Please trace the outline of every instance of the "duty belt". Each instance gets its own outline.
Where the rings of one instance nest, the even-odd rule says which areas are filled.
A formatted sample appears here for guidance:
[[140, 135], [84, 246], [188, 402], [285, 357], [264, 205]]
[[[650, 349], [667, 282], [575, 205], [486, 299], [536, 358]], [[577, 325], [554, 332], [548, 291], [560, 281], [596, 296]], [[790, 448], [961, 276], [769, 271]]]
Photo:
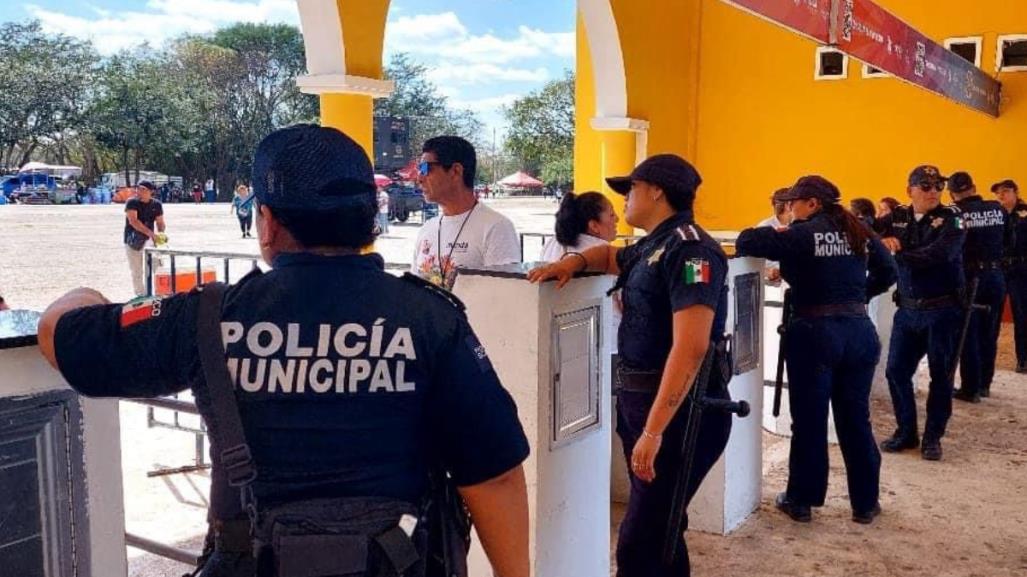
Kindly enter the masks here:
[[662, 372], [644, 371], [631, 369], [618, 364], [614, 372], [614, 391], [639, 392], [655, 393], [658, 391], [662, 377]]
[[968, 263], [964, 265], [965, 270], [971, 272], [978, 272], [1002, 270], [1003, 266], [1003, 261], [986, 261], [982, 262]]
[[961, 299], [954, 295], [949, 295], [938, 297], [922, 299], [914, 299], [901, 296], [899, 293], [895, 293], [895, 303], [901, 308], [916, 310], [930, 310], [941, 309], [951, 307], [958, 307], [962, 305]]
[[1021, 266], [1027, 266], [1027, 257], [1021, 256], [1014, 257], [1007, 257], [1002, 261], [1002, 265], [1006, 268], [1015, 268]]
[[794, 313], [797, 318], [812, 318], [838, 316], [851, 317], [863, 317], [867, 316], [867, 308], [865, 304], [861, 303], [842, 303], [838, 304], [812, 305], [800, 306], [796, 306]]

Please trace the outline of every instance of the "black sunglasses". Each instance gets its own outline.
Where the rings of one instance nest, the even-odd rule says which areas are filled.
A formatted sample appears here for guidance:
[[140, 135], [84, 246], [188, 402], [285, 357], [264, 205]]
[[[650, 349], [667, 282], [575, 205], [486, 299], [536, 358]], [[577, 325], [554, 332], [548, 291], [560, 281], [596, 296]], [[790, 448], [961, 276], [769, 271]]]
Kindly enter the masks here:
[[942, 192], [945, 188], [945, 183], [942, 181], [921, 180], [917, 185], [920, 188], [925, 191], [929, 191], [934, 190], [938, 192]]

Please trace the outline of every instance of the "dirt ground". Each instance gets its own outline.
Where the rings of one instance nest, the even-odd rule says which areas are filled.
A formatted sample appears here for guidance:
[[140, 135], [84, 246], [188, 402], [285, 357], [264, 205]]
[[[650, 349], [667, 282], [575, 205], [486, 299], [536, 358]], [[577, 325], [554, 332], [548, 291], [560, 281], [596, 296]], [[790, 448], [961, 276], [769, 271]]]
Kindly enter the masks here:
[[[1027, 577], [1027, 394], [1027, 376], [1013, 373], [1011, 327], [1005, 327], [1000, 345], [999, 371], [990, 398], [980, 405], [955, 404], [942, 463], [926, 463], [915, 452], [883, 456], [882, 485], [883, 515], [870, 527], [851, 523], [840, 452], [832, 447], [831, 485], [826, 506], [815, 511], [812, 525], [795, 524], [773, 509], [771, 502], [786, 483], [788, 440], [765, 434], [763, 505], [738, 531], [727, 537], [688, 533], [694, 575], [705, 577], [936, 577]], [[29, 207], [0, 206], [0, 292], [14, 308], [41, 309], [62, 293], [77, 286], [93, 286], [117, 301], [130, 298], [130, 285], [121, 240], [123, 219], [120, 206]], [[146, 472], [156, 468], [189, 465], [194, 459], [194, 437], [186, 433], [147, 427], [145, 407], [123, 402], [121, 412], [127, 531], [196, 551], [202, 542], [208, 482], [204, 472], [148, 478]], [[256, 240], [242, 239], [226, 205], [168, 205], [166, 215], [172, 248], [257, 254]], [[521, 232], [551, 231], [556, 204], [551, 200], [500, 200], [491, 204], [511, 217]], [[378, 247], [389, 262], [406, 262], [411, 258], [418, 222], [393, 227]], [[189, 568], [183, 565], [129, 548], [130, 576], [179, 576]], [[874, 425], [879, 439], [891, 433], [894, 423], [887, 397], [874, 399]], [[921, 413], [926, 391], [926, 374], [918, 374]], [[539, 248], [529, 240], [527, 254], [531, 259]], [[158, 412], [158, 417], [167, 420], [170, 414]]]

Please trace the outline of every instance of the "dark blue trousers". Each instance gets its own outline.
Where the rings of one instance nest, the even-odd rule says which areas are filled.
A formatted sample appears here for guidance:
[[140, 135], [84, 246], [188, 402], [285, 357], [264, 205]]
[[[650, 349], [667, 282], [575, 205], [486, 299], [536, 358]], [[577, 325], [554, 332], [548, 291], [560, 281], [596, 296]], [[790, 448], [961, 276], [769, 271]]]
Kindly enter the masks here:
[[1027, 367], [1027, 267], [1022, 267], [1005, 273], [1006, 287], [1011, 304], [1014, 324], [1014, 336], [1017, 367]]
[[926, 354], [929, 363], [930, 381], [924, 437], [939, 439], [943, 436], [952, 411], [952, 399], [953, 385], [949, 373], [954, 363], [963, 311], [960, 307], [953, 306], [932, 310], [916, 310], [901, 308], [895, 313], [886, 373], [899, 433], [914, 436], [918, 434], [917, 414], [913, 380], [917, 367]]
[[[644, 483], [631, 473], [630, 461], [634, 446], [640, 436], [655, 397], [654, 393], [620, 391], [617, 397], [617, 432], [622, 441], [630, 477], [631, 489], [626, 514], [620, 527], [616, 553], [617, 565], [617, 577], [686, 577], [691, 574], [687, 549], [683, 536], [680, 540], [675, 567], [662, 566], [662, 549], [671, 506], [676, 474], [681, 465], [680, 449], [687, 421], [688, 402], [680, 408], [664, 433], [663, 444], [655, 462], [656, 477], [652, 483]], [[688, 488], [688, 501], [695, 494], [702, 481], [724, 451], [730, 434], [732, 414], [710, 411], [704, 414], [699, 433]], [[727, 392], [710, 390], [707, 396], [727, 398]], [[683, 529], [688, 529], [686, 517]]]
[[854, 511], [870, 511], [878, 502], [881, 459], [870, 421], [869, 397], [875, 368], [880, 356], [881, 346], [872, 322], [866, 317], [822, 317], [796, 320], [789, 325], [785, 350], [788, 373], [789, 403], [792, 420], [792, 433], [789, 463], [788, 497], [797, 504], [819, 506], [824, 504], [828, 486], [829, 463], [828, 446], [828, 424], [829, 406], [833, 408], [835, 426], [846, 469], [850, 503]]
[[975, 304], [987, 306], [989, 310], [975, 310], [972, 314], [963, 351], [960, 360], [960, 376], [961, 386], [967, 393], [977, 393], [989, 389], [994, 376], [997, 351], [997, 342], [999, 335], [1005, 295], [1005, 282], [1002, 271], [984, 271], [977, 275], [979, 283]]

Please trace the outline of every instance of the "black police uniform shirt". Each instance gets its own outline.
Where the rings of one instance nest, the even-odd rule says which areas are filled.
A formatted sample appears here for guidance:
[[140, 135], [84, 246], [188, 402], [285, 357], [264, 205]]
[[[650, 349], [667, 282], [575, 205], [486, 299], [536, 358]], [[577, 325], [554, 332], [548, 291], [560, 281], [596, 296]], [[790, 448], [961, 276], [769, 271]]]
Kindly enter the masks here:
[[[139, 221], [147, 228], [153, 231], [155, 226], [156, 219], [163, 215], [163, 209], [161, 204], [157, 199], [152, 199], [148, 202], [143, 202], [137, 198], [133, 198], [128, 200], [125, 207], [125, 211], [135, 210]], [[124, 244], [128, 245], [138, 250], [142, 248], [148, 238], [133, 228], [126, 217], [125, 221], [124, 236]]]
[[984, 266], [998, 267], [1003, 256], [1006, 239], [1006, 221], [1005, 212], [1000, 203], [996, 201], [987, 201], [977, 194], [955, 202], [962, 213], [962, 222], [967, 234], [963, 249], [963, 260], [967, 275]]
[[[510, 395], [505, 391], [462, 311], [434, 291], [387, 274], [379, 255], [328, 257], [293, 252], [275, 258], [271, 273], [250, 275], [226, 292], [220, 326], [245, 432], [259, 474], [253, 490], [262, 504], [301, 499], [354, 496], [379, 496], [417, 502], [425, 490], [430, 456], [438, 455], [459, 487], [492, 479], [521, 463], [530, 451]], [[195, 292], [162, 299], [143, 299], [124, 305], [94, 306], [66, 313], [57, 324], [55, 340], [59, 368], [73, 388], [85, 395], [99, 397], [156, 397], [192, 388], [200, 413], [209, 418], [210, 398], [198, 356], [195, 328], [199, 294]], [[214, 494], [211, 509], [229, 517], [238, 513], [238, 501]]]
[[965, 285], [962, 250], [965, 237], [960, 208], [953, 206], [939, 205], [917, 219], [911, 206], [899, 206], [889, 215], [882, 218], [882, 237], [895, 237], [901, 242], [901, 248], [894, 257], [899, 268], [898, 291], [902, 297], [913, 299], [930, 299], [959, 295]]
[[681, 212], [663, 222], [639, 242], [618, 252], [617, 260], [621, 275], [623, 314], [618, 335], [618, 354], [624, 366], [636, 370], [662, 372], [673, 342], [673, 314], [694, 305], [704, 305], [715, 311], [710, 340], [723, 336], [727, 310], [727, 259], [719, 244], [696, 224], [691, 213]]
[[807, 220], [795, 221], [786, 229], [780, 231], [768, 228], [754, 228], [743, 231], [735, 242], [738, 255], [748, 255], [779, 261], [782, 278], [790, 285], [792, 302], [797, 306], [807, 306], [864, 303], [887, 290], [896, 280], [897, 268], [893, 258], [877, 237], [872, 234], [868, 243], [866, 257], [860, 257], [854, 254], [847, 237], [825, 213], [819, 211]]
[[1021, 201], [1015, 205], [1011, 213], [1007, 214], [1007, 236], [1005, 256], [1008, 261], [1008, 268], [1019, 270], [1027, 270], [1027, 204]]

